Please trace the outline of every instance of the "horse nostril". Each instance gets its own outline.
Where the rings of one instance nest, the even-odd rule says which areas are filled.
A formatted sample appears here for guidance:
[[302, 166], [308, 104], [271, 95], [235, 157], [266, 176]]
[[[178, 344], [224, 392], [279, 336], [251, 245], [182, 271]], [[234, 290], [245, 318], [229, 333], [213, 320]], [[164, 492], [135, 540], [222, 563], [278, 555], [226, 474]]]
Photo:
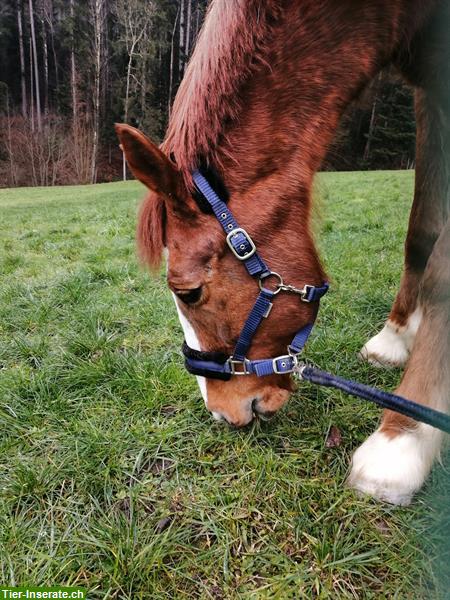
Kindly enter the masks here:
[[193, 304], [199, 301], [202, 293], [202, 286], [192, 289], [176, 289], [174, 290], [177, 297], [185, 303], [188, 304]]
[[277, 412], [268, 410], [264, 411], [257, 407], [260, 403], [260, 398], [257, 398], [252, 401], [252, 410], [254, 414], [264, 421], [270, 420], [275, 414]]

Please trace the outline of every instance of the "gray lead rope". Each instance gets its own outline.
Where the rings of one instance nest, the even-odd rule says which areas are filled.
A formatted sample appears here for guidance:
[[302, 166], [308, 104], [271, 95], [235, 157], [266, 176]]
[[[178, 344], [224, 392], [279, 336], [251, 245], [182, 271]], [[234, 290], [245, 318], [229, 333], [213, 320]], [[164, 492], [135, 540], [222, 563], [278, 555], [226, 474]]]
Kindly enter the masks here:
[[395, 411], [413, 419], [430, 425], [447, 433], [450, 433], [450, 416], [397, 395], [380, 390], [360, 383], [345, 379], [310, 366], [302, 364], [297, 368], [296, 373], [301, 379], [308, 381], [314, 384], [337, 389], [355, 397], [371, 401], [382, 407]]

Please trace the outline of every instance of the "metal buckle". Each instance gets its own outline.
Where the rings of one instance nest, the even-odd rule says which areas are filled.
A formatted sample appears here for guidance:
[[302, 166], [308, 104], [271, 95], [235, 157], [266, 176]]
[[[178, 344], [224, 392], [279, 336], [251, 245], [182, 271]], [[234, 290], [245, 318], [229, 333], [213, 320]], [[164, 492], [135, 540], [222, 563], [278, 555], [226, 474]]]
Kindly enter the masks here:
[[308, 297], [307, 297], [310, 291], [310, 290], [314, 289], [315, 286], [307, 284], [306, 283], [301, 292], [301, 300], [304, 302], [309, 303], [313, 300], [309, 300]]
[[[242, 261], [247, 259], [254, 255], [256, 251], [256, 247], [252, 239], [245, 229], [241, 228], [236, 228], [229, 232], [226, 238], [227, 243], [233, 253], [235, 257]], [[231, 239], [239, 233], [241, 233], [245, 238], [251, 248], [250, 251], [246, 252], [245, 255], [240, 255], [233, 245]]]
[[[273, 359], [272, 362], [273, 369], [275, 374], [285, 374], [292, 373], [298, 365], [298, 356], [291, 354], [279, 356]], [[285, 361], [292, 360], [294, 365], [288, 370], [279, 370], [277, 363], [284, 360]], [[282, 361], [281, 366], [282, 368], [286, 366], [285, 362], [284, 366]]]
[[[230, 356], [227, 360], [227, 364], [229, 365], [230, 371], [232, 375], [248, 375], [252, 373], [248, 365], [250, 361], [247, 359], [241, 360], [243, 361], [234, 359]], [[237, 365], [238, 366], [242, 367], [242, 370], [236, 370]]]

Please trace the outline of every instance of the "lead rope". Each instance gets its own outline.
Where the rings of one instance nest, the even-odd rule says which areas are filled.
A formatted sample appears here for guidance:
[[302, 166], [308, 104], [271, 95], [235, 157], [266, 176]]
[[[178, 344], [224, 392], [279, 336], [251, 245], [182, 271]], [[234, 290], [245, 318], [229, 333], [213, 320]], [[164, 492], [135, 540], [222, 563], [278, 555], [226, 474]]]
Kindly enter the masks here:
[[371, 401], [384, 408], [389, 409], [421, 422], [428, 424], [447, 433], [450, 433], [450, 416], [397, 395], [334, 375], [314, 367], [303, 364], [299, 364], [295, 370], [295, 374], [302, 380], [308, 381], [314, 384], [327, 387], [335, 388], [355, 397]]

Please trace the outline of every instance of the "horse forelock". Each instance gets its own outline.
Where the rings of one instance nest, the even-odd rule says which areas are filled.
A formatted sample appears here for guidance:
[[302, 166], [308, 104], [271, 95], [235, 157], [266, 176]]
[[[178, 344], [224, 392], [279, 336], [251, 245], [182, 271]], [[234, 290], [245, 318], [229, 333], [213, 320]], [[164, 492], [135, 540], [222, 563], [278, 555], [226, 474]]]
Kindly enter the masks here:
[[260, 0], [231, 0], [221, 1], [215, 0], [210, 6], [192, 56], [174, 102], [167, 133], [162, 149], [168, 155], [172, 153], [188, 184], [190, 180], [189, 173], [202, 161], [220, 166], [218, 147], [220, 139], [224, 134], [224, 124], [236, 118], [239, 108], [238, 92], [258, 62], [264, 61], [265, 45], [268, 39], [272, 20], [277, 16], [279, 0], [264, 2]]

